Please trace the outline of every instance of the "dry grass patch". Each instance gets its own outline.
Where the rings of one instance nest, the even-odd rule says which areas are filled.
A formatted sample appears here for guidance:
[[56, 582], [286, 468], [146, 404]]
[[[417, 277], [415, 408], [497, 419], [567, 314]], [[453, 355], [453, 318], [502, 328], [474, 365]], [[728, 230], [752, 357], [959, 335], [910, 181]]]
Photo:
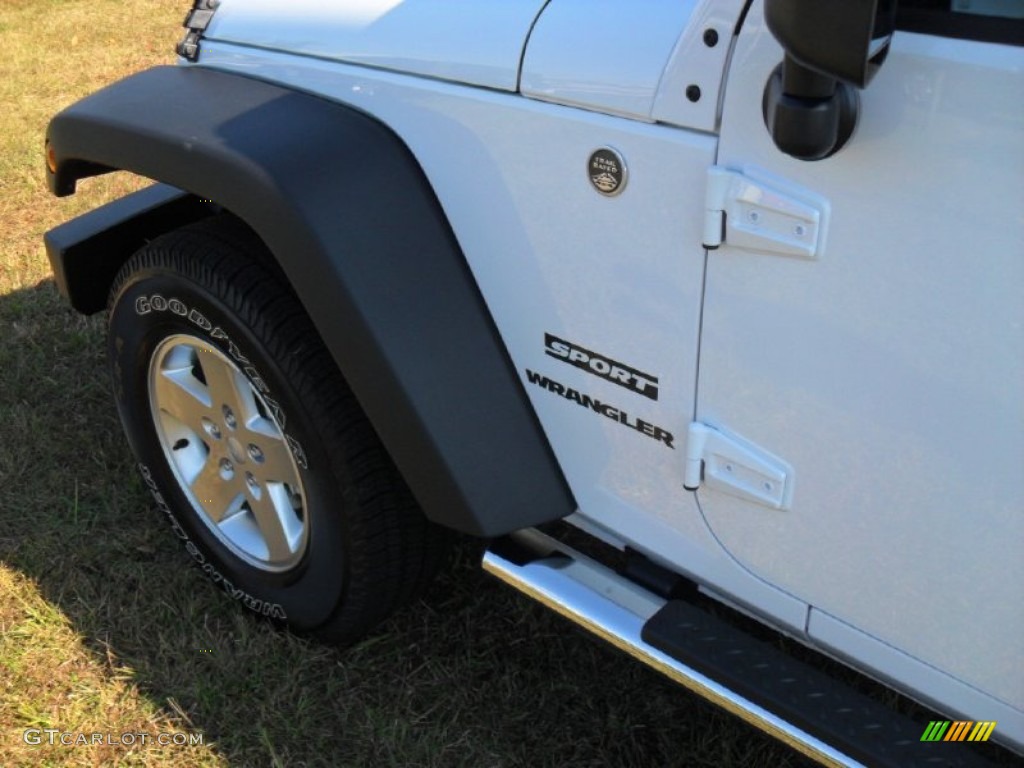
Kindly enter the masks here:
[[133, 72], [174, 61], [173, 47], [180, 34], [180, 23], [188, 4], [179, 0], [1, 0], [0, 5], [0, 31], [5, 49], [0, 63], [0, 169], [0, 220], [3, 224], [3, 248], [0, 260], [0, 295], [48, 277], [48, 268], [40, 246], [42, 232], [74, 214], [91, 208], [142, 186], [143, 182], [124, 173], [83, 183], [82, 193], [62, 202], [48, 195], [43, 184], [43, 138], [47, 122], [56, 111], [95, 90]]
[[217, 755], [212, 745], [180, 747], [175, 745], [102, 743], [71, 747], [59, 743], [60, 734], [53, 736], [57, 743], [51, 745], [47, 729], [67, 734], [64, 738], [69, 741], [97, 732], [113, 735], [102, 742], [121, 741], [121, 734], [132, 734], [123, 741], [139, 741], [138, 733], [157, 739], [159, 734], [195, 732], [194, 726], [155, 707], [135, 686], [133, 669], [121, 665], [112, 651], [104, 657], [87, 648], [69, 620], [54, 604], [44, 598], [33, 581], [6, 566], [0, 567], [0, 656], [0, 699], [6, 703], [0, 723], [0, 766], [61, 765], [65, 766], [142, 765], [152, 761], [170, 761], [179, 766], [225, 766], [229, 763]]

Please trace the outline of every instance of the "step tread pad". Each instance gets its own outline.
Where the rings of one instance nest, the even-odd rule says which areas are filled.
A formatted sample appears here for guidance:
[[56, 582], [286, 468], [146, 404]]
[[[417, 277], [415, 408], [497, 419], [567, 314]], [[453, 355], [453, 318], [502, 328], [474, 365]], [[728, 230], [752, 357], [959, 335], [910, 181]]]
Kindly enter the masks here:
[[961, 743], [920, 742], [926, 725], [896, 712], [772, 646], [749, 635], [696, 605], [680, 600], [670, 601], [645, 623], [641, 638], [647, 643], [855, 759], [872, 766], [900, 768], [954, 768], [992, 765]]

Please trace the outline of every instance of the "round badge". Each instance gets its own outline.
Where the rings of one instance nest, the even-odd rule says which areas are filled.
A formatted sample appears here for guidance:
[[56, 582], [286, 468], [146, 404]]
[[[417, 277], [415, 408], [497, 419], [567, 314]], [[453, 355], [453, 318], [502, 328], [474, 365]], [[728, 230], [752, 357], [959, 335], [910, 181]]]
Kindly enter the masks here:
[[594, 151], [590, 155], [587, 167], [588, 175], [592, 184], [598, 192], [606, 196], [614, 196], [622, 192], [625, 187], [627, 179], [627, 171], [625, 163], [621, 155], [613, 149], [605, 147]]

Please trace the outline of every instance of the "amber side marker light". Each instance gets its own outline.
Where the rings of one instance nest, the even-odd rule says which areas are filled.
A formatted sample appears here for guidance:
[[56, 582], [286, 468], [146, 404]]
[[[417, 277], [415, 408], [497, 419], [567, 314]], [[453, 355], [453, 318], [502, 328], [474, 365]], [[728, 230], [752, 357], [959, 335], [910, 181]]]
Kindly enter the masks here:
[[57, 160], [55, 151], [51, 144], [47, 141], [45, 149], [46, 163], [47, 167], [50, 172], [55, 174], [57, 170]]

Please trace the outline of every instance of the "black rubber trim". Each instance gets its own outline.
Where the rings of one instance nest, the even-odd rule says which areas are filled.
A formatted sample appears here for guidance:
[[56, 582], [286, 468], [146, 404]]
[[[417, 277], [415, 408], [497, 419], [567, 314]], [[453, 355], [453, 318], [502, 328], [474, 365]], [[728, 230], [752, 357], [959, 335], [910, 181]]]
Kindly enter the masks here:
[[645, 642], [837, 749], [850, 757], [874, 768], [924, 768], [992, 765], [961, 744], [920, 742], [926, 725], [898, 713], [737, 628], [691, 603], [674, 599], [646, 622], [641, 633]]
[[897, 6], [896, 21], [896, 29], [909, 32], [982, 42], [1024, 46], [1024, 20], [1020, 19], [951, 12], [946, 1], [946, 9], [919, 7], [911, 7], [901, 3]]
[[73, 193], [77, 179], [111, 168], [125, 169], [208, 198], [249, 224], [273, 253], [380, 436], [429, 518], [470, 535], [492, 536], [570, 515], [576, 505], [431, 186], [403, 142], [383, 124], [349, 107], [242, 76], [190, 67], [158, 67], [129, 77], [67, 108], [51, 121], [47, 138], [56, 154], [57, 172], [48, 176], [51, 188], [58, 196]]
[[510, 536], [504, 536], [490, 542], [487, 549], [491, 552], [517, 566], [521, 567], [540, 560], [560, 559], [571, 563], [571, 558], [556, 548], [547, 548], [539, 550]]
[[667, 599], [674, 599], [696, 594], [696, 586], [681, 575], [656, 563], [641, 553], [626, 546], [624, 553], [625, 565], [618, 571], [627, 579], [660, 597]]
[[212, 210], [193, 196], [178, 189], [162, 184], [156, 184], [101, 207], [57, 227], [44, 235], [45, 246], [58, 289], [76, 311], [86, 314], [100, 312], [105, 308], [110, 286], [125, 257], [140, 248], [150, 239], [210, 215]]

